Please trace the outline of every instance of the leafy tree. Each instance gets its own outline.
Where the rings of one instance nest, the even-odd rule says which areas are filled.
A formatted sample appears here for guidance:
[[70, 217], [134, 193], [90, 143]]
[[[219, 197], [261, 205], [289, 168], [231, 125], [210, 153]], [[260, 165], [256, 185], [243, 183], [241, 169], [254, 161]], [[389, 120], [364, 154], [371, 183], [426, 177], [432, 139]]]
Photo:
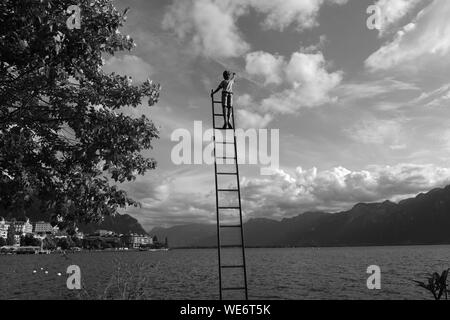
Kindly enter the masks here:
[[26, 235], [21, 237], [20, 241], [20, 245], [23, 246], [39, 246], [41, 245], [41, 241], [33, 236], [34, 235], [28, 234]]
[[61, 247], [62, 250], [66, 250], [71, 248], [74, 247], [74, 243], [70, 237], [66, 237], [68, 238], [61, 238], [57, 239], [57, 247]]
[[43, 241], [43, 249], [48, 250], [55, 250], [57, 246], [55, 240], [49, 237], [46, 237]]
[[72, 237], [73, 245], [75, 247], [79, 247], [80, 249], [83, 245], [83, 241], [77, 237]]
[[6, 240], [2, 237], [0, 237], [0, 247], [7, 245], [6, 244]]
[[15, 240], [15, 230], [13, 225], [11, 224], [8, 229], [6, 241], [6, 244], [9, 246], [15, 245], [16, 241]]
[[[152, 141], [158, 137], [158, 131], [152, 122], [146, 117], [135, 118], [121, 113], [124, 107], [134, 108], [146, 102], [150, 108], [159, 100], [160, 87], [149, 80], [141, 84], [132, 85], [130, 77], [114, 74], [106, 74], [102, 69], [103, 59], [119, 51], [130, 50], [135, 46], [132, 38], [119, 34], [127, 12], [119, 12], [112, 4], [112, 0], [2, 0], [0, 4], [0, 202], [5, 209], [24, 211], [36, 197], [43, 204], [42, 209], [51, 212], [51, 219], [58, 222], [61, 227], [71, 226], [76, 222], [99, 222], [103, 216], [115, 214], [118, 208], [138, 204], [116, 185], [133, 179], [156, 166], [154, 159], [145, 158], [141, 152], [152, 147]], [[81, 10], [81, 29], [69, 29], [66, 23], [70, 15], [65, 10], [75, 3]]]

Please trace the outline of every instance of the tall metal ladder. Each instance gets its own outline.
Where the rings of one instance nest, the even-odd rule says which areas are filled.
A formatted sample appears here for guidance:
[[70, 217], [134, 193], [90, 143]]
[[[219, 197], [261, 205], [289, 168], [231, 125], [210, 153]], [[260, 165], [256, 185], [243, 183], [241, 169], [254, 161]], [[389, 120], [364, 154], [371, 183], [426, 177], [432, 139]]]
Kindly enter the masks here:
[[[246, 301], [248, 297], [247, 276], [245, 254], [245, 249], [243, 225], [238, 161], [235, 126], [234, 107], [231, 111], [232, 129], [225, 129], [217, 126], [216, 118], [224, 116], [222, 111], [216, 112], [215, 107], [218, 104], [222, 110], [222, 101], [214, 101], [214, 97], [212, 94], [212, 112], [214, 151], [215, 184], [216, 198], [217, 232], [218, 259], [219, 271], [219, 292], [220, 300], [223, 300], [225, 295], [230, 293], [234, 294], [241, 293]], [[236, 205], [221, 205], [219, 197], [220, 194], [236, 195], [238, 201]], [[219, 178], [225, 176], [236, 178], [236, 188], [227, 188], [219, 185]], [[220, 158], [224, 163], [228, 160], [232, 160], [235, 167], [235, 172], [227, 172], [218, 170], [221, 165], [218, 161]], [[223, 243], [231, 240], [221, 238], [229, 230], [234, 230], [238, 232], [237, 237], [240, 239], [235, 243]], [[222, 218], [224, 211], [235, 212], [237, 222], [229, 223], [224, 223]], [[234, 145], [234, 157], [227, 156], [227, 145]], [[222, 130], [223, 141], [216, 141], [217, 130]], [[217, 145], [222, 145], [223, 156], [218, 156], [217, 151]], [[232, 141], [226, 141], [229, 130], [232, 130], [233, 136]], [[230, 262], [224, 261], [229, 259]]]

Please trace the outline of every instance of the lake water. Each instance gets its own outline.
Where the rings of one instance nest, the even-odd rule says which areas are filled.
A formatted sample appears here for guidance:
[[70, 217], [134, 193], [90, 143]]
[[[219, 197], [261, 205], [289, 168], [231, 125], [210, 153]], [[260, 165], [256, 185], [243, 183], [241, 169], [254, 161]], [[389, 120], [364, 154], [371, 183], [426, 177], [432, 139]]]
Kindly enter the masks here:
[[[441, 272], [450, 266], [450, 246], [416, 246], [412, 247], [312, 248], [260, 249], [247, 249], [249, 298], [254, 299], [429, 299], [430, 295], [415, 284], [412, 280], [424, 280], [426, 273], [437, 271]], [[122, 279], [132, 275], [143, 274], [148, 278], [144, 281], [140, 280], [146, 299], [217, 299], [217, 250], [205, 249], [203, 250], [172, 250], [168, 252], [91, 252], [70, 254], [66, 257], [59, 255], [18, 255], [0, 256], [0, 299], [71, 299], [101, 297], [118, 266], [121, 266]], [[81, 268], [83, 287], [90, 293], [81, 295], [66, 288], [67, 275], [65, 273], [68, 266], [75, 264]], [[366, 284], [367, 277], [366, 270], [369, 265], [379, 265], [382, 271], [382, 289], [375, 291], [368, 290]]]

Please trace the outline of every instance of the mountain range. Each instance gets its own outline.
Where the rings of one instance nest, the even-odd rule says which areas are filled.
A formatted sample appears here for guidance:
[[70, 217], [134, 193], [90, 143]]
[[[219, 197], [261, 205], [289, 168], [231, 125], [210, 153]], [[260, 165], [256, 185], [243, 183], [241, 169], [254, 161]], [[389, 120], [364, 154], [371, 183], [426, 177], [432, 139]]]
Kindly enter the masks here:
[[[245, 246], [254, 247], [336, 246], [412, 245], [443, 244], [450, 244], [450, 185], [445, 188], [435, 189], [427, 193], [395, 203], [390, 201], [379, 203], [361, 203], [356, 205], [350, 210], [337, 213], [315, 212], [307, 212], [292, 218], [287, 218], [280, 221], [268, 219], [251, 219], [244, 224]], [[191, 224], [166, 228], [155, 228], [150, 232], [160, 238], [168, 237], [171, 247], [216, 247], [216, 225]]]

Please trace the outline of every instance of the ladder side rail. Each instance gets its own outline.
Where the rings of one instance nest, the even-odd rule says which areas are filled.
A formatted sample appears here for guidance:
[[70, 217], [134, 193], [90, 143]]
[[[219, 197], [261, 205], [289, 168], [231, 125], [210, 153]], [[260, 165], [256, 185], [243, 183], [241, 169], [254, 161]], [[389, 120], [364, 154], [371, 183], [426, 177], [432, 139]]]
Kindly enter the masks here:
[[217, 167], [216, 146], [216, 123], [214, 113], [215, 115], [215, 105], [214, 96], [212, 93], [212, 113], [213, 129], [214, 159], [215, 181], [216, 204], [217, 231], [218, 260], [219, 280], [219, 297], [222, 301], [222, 285], [221, 254], [220, 231], [220, 219], [219, 214], [218, 189]]
[[246, 269], [245, 248], [244, 233], [243, 229], [242, 208], [241, 201], [240, 180], [239, 169], [237, 147], [236, 135], [235, 128], [236, 128], [235, 123], [234, 106], [231, 111], [232, 111], [233, 133], [234, 141], [234, 145], [236, 160], [237, 185], [238, 192], [239, 208], [240, 227], [241, 235], [242, 253], [244, 277], [245, 297], [246, 300], [248, 300], [247, 273]]

